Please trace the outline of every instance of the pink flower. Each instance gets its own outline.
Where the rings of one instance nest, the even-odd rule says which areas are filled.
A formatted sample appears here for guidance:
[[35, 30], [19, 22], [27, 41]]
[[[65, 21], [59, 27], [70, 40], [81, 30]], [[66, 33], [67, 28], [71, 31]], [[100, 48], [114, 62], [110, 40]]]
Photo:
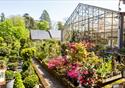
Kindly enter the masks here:
[[78, 69], [79, 65], [75, 63], [72, 64], [68, 66], [71, 66], [71, 68], [67, 73], [69, 77], [77, 79], [79, 74], [79, 70]]
[[60, 66], [65, 65], [63, 64], [67, 63], [66, 57], [64, 57], [58, 56], [60, 57], [52, 58], [52, 59], [48, 61], [48, 67], [49, 69], [53, 69]]
[[81, 73], [86, 75], [89, 74], [88, 70], [85, 70]]
[[68, 75], [69, 77], [77, 79], [78, 77], [78, 72], [75, 68], [74, 70], [68, 71]]

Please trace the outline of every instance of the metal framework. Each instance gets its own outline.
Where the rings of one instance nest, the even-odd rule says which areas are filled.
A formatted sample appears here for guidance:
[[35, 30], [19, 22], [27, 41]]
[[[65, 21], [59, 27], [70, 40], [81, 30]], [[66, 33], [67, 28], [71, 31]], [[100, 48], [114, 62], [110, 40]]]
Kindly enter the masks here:
[[[124, 22], [123, 18], [124, 19], [125, 14], [124, 12], [120, 12], [112, 10], [99, 7], [89, 5], [80, 3], [78, 5], [73, 12], [66, 22], [65, 25], [63, 32], [63, 40], [70, 41], [74, 35], [75, 33], [75, 38], [81, 40], [87, 40], [85, 39], [93, 40], [96, 44], [100, 44], [99, 43], [108, 45], [113, 46], [117, 46], [118, 44], [118, 42], [123, 42], [123, 39], [121, 39], [125, 31]], [[120, 15], [121, 19], [119, 21], [119, 17]]]

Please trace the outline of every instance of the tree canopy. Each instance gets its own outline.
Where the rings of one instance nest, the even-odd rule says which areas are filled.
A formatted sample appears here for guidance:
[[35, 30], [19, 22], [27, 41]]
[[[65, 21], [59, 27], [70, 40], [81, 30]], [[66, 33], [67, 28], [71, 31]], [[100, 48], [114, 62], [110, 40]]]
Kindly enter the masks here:
[[40, 30], [44, 30], [48, 31], [49, 29], [49, 23], [46, 21], [41, 21], [37, 23], [37, 25]]
[[26, 12], [23, 16], [25, 21], [25, 24], [26, 28], [31, 29], [35, 29], [36, 27], [34, 19], [27, 13]]
[[58, 30], [63, 30], [64, 29], [64, 25], [60, 20], [57, 24], [58, 28]]
[[0, 23], [1, 22], [5, 21], [5, 17], [4, 13], [1, 13], [0, 19]]
[[40, 18], [40, 21], [47, 21], [49, 24], [49, 29], [51, 29], [51, 20], [49, 15], [47, 11], [45, 10], [44, 10]]

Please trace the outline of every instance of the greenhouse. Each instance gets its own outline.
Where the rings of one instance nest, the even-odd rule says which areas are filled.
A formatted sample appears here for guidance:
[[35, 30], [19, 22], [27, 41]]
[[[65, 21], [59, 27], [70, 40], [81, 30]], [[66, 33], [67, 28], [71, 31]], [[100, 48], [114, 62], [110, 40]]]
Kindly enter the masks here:
[[72, 41], [73, 38], [75, 41], [88, 40], [88, 39], [91, 40], [97, 44], [104, 44], [112, 47], [117, 46], [122, 47], [124, 45], [125, 37], [125, 12], [120, 12], [112, 10], [99, 7], [94, 6], [81, 3], [80, 2], [71, 15], [66, 22], [65, 25], [63, 36], [63, 39], [67, 41]]
[[[125, 1], [121, 0], [117, 1], [113, 0], [105, 2], [104, 0], [64, 0], [63, 1], [55, 0], [51, 1], [47, 0], [37, 1], [26, 0], [16, 1], [11, 0], [9, 1], [0, 1], [0, 8], [4, 9], [0, 16], [0, 88], [125, 88], [125, 10], [125, 6]], [[119, 7], [116, 10], [115, 7]], [[42, 13], [40, 14], [41, 10], [42, 8]], [[120, 3], [121, 5], [122, 8], [120, 8]], [[71, 11], [72, 13], [70, 17]], [[102, 4], [99, 3], [102, 2]], [[27, 13], [24, 12], [27, 11]]]

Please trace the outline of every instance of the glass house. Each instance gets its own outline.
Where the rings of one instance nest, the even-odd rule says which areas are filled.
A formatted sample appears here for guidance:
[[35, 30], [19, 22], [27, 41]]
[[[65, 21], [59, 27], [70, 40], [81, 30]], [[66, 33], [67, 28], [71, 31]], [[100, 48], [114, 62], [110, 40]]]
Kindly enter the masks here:
[[79, 41], [86, 40], [91, 40], [95, 43], [98, 44], [102, 44], [107, 45], [112, 47], [116, 46], [120, 48], [124, 46], [125, 46], [125, 12], [120, 12], [112, 10], [99, 7], [89, 5], [81, 3], [80, 2], [73, 12], [66, 22], [65, 25], [63, 32], [63, 41], [71, 41], [72, 38], [75, 38], [77, 40], [81, 40]]

